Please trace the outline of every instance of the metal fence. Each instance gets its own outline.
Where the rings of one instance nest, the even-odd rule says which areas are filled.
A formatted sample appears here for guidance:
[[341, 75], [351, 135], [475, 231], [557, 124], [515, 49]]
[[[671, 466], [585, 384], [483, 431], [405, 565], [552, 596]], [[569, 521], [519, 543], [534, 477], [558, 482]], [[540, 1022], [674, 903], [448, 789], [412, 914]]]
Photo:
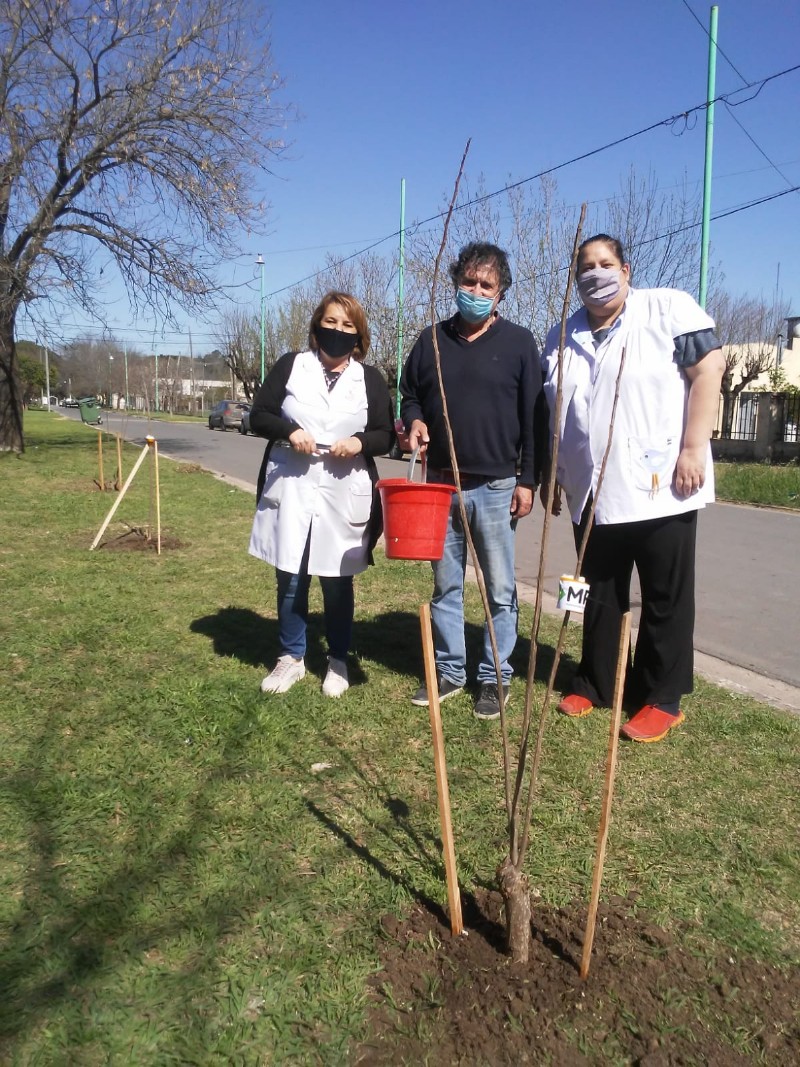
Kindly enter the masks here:
[[756, 437], [757, 409], [757, 394], [752, 392], [743, 392], [729, 399], [721, 396], [718, 412], [715, 436], [722, 439], [750, 441], [755, 441]]
[[774, 394], [759, 392], [743, 392], [734, 397], [720, 398], [714, 436], [717, 441], [741, 442], [745, 444], [760, 442], [764, 446], [773, 449], [781, 444], [800, 445], [800, 392]]
[[784, 442], [791, 443], [797, 443], [800, 439], [798, 429], [800, 426], [800, 393], [784, 394], [784, 417], [783, 438]]

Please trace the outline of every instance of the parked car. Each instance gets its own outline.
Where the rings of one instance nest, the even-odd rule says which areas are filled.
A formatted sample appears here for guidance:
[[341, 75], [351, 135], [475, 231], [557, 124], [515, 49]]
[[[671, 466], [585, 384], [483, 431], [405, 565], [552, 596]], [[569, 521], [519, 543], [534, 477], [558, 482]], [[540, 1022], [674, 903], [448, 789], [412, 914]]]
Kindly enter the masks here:
[[70, 397], [61, 398], [60, 405], [66, 408], [79, 408], [79, 403], [77, 399], [70, 396]]
[[250, 410], [242, 412], [242, 418], [238, 428], [240, 434], [246, 435], [252, 432], [250, 426]]
[[229, 399], [218, 402], [211, 410], [209, 414], [208, 424], [210, 429], [238, 429], [241, 425], [243, 413], [250, 411], [249, 405]]

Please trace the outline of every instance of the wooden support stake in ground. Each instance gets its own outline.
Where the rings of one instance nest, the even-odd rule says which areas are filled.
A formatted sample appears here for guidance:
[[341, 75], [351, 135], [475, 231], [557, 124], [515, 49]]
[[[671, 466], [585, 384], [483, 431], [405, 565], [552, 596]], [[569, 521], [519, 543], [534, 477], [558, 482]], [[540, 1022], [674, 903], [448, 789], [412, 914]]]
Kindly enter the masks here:
[[122, 439], [120, 434], [116, 434], [117, 458], [117, 469], [115, 478], [114, 487], [117, 492], [121, 489], [122, 483]]
[[103, 451], [102, 440], [103, 434], [102, 430], [98, 430], [98, 451], [99, 473], [99, 477], [98, 486], [101, 492], [105, 491], [104, 469], [103, 460]]
[[[90, 547], [90, 551], [95, 549], [119, 506], [127, 492], [136, 474], [151, 448], [155, 446], [156, 442], [152, 436], [147, 436], [145, 445], [129, 475], [122, 489], [117, 497], [93, 542]], [[160, 531], [159, 533], [159, 551], [160, 549]]]
[[148, 442], [152, 440], [154, 461], [155, 481], [155, 495], [156, 517], [157, 541], [157, 554], [161, 554], [161, 528], [160, 505], [160, 487], [159, 474], [158, 451], [157, 441], [148, 437]]
[[630, 641], [631, 615], [629, 610], [623, 615], [619, 642], [610, 730], [601, 816], [598, 834], [590, 904], [587, 919], [579, 977], [584, 980], [588, 976], [599, 900], [610, 821], [615, 777], [625, 675]]
[[446, 873], [451, 925], [453, 935], [460, 935], [463, 931], [461, 904], [456, 865], [444, 744], [439, 702], [429, 604], [423, 604], [420, 608], [420, 617], [426, 684], [429, 702], [429, 710], [433, 741], [438, 803]]

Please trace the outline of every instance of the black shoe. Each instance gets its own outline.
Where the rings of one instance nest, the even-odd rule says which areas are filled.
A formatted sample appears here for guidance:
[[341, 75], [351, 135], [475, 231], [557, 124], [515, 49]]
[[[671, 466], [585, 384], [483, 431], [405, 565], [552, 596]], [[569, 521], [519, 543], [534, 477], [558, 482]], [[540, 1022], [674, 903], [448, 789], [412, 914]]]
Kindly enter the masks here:
[[[482, 683], [474, 707], [474, 715], [479, 720], [492, 720], [500, 717], [500, 708], [498, 688], [497, 683]], [[510, 692], [510, 685], [503, 685], [504, 707], [508, 708]]]
[[[438, 680], [438, 686], [439, 702], [440, 702], [463, 691], [464, 686], [449, 681], [449, 680], [439, 677]], [[429, 706], [429, 702], [427, 686], [423, 683], [420, 687], [414, 694], [411, 700], [412, 705], [425, 707]]]

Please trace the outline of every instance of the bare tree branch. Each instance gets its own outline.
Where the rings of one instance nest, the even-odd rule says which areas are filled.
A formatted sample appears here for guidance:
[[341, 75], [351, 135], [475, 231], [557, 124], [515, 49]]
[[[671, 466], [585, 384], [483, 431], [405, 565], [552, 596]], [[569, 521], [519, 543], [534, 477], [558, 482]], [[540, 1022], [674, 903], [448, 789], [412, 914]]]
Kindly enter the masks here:
[[255, 0], [0, 0], [0, 448], [23, 448], [13, 340], [15, 317], [22, 303], [61, 293], [90, 312], [95, 308], [99, 259], [84, 253], [90, 242], [100, 243], [117, 268], [135, 308], [147, 305], [166, 314], [173, 299], [193, 310], [212, 307], [217, 293], [214, 266], [230, 256], [239, 229], [260, 223], [264, 207], [251, 196], [252, 176], [280, 154], [287, 112], [272, 102], [279, 83], [271, 62], [264, 8]]

